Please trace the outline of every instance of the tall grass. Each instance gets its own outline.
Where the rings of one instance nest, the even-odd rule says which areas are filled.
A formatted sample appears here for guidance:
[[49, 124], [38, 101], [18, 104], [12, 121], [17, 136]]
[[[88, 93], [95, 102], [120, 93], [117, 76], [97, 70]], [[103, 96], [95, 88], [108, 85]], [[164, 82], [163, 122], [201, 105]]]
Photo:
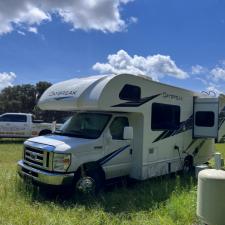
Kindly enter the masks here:
[[55, 191], [51, 189], [37, 187], [30, 184], [25, 184], [18, 176], [16, 172], [16, 162], [21, 158], [22, 142], [12, 143], [3, 141], [0, 145], [0, 224], [7, 225], [42, 225], [46, 224], [50, 225], [89, 224], [93, 225], [106, 224], [134, 224], [163, 225], [190, 225], [197, 224], [198, 220], [196, 216], [196, 179], [186, 176], [166, 176], [148, 180], [143, 182], [138, 182], [130, 184], [119, 184], [107, 187], [105, 192], [95, 196], [84, 196], [72, 191], [64, 189]]

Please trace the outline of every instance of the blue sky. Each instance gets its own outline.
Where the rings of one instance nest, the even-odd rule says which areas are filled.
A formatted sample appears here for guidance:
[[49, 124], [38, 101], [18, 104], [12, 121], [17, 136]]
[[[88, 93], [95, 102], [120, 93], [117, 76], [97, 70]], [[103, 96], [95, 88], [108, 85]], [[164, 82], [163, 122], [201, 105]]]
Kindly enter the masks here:
[[10, 85], [26, 83], [35, 83], [39, 81], [48, 81], [54, 83], [71, 78], [98, 74], [127, 72], [150, 75], [154, 80], [197, 91], [206, 90], [212, 90], [216, 92], [225, 92], [225, 0], [191, 0], [187, 1], [175, 0], [82, 0], [55, 1], [47, 0], [40, 1], [28, 0], [21, 0], [19, 5], [17, 0], [6, 1], [0, 0], [0, 89]]

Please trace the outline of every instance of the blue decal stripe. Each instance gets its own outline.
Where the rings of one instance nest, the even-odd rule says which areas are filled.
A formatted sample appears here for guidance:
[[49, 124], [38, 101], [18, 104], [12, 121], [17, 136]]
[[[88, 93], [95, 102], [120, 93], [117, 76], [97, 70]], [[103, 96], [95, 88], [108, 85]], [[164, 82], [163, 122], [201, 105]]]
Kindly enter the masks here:
[[106, 156], [99, 160], [97, 161], [101, 164], [99, 165], [102, 165], [106, 163], [113, 158], [123, 151], [128, 147], [131, 145], [127, 145], [118, 149]]
[[74, 96], [67, 96], [63, 97], [57, 97], [53, 99], [58, 100], [69, 99], [74, 98]]

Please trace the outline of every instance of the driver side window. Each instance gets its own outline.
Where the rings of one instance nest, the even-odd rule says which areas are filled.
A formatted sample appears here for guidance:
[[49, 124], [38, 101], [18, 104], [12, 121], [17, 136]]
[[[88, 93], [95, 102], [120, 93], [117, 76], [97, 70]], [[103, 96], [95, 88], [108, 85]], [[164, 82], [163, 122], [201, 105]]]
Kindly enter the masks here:
[[128, 118], [126, 117], [116, 117], [111, 124], [110, 127], [109, 127], [112, 138], [113, 139], [119, 140], [123, 140], [123, 136], [124, 128], [125, 127], [129, 126]]
[[0, 118], [0, 122], [5, 122], [6, 120], [6, 116], [1, 116]]

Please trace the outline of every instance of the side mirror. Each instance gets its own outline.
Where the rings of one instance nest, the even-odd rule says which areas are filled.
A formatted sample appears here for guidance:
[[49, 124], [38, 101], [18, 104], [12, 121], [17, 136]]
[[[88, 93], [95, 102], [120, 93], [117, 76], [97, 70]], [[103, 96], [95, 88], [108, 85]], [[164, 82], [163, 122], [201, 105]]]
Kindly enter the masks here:
[[51, 125], [51, 130], [53, 134], [56, 130], [56, 121], [53, 121]]
[[133, 138], [133, 127], [124, 127], [123, 139], [126, 140], [132, 140]]

